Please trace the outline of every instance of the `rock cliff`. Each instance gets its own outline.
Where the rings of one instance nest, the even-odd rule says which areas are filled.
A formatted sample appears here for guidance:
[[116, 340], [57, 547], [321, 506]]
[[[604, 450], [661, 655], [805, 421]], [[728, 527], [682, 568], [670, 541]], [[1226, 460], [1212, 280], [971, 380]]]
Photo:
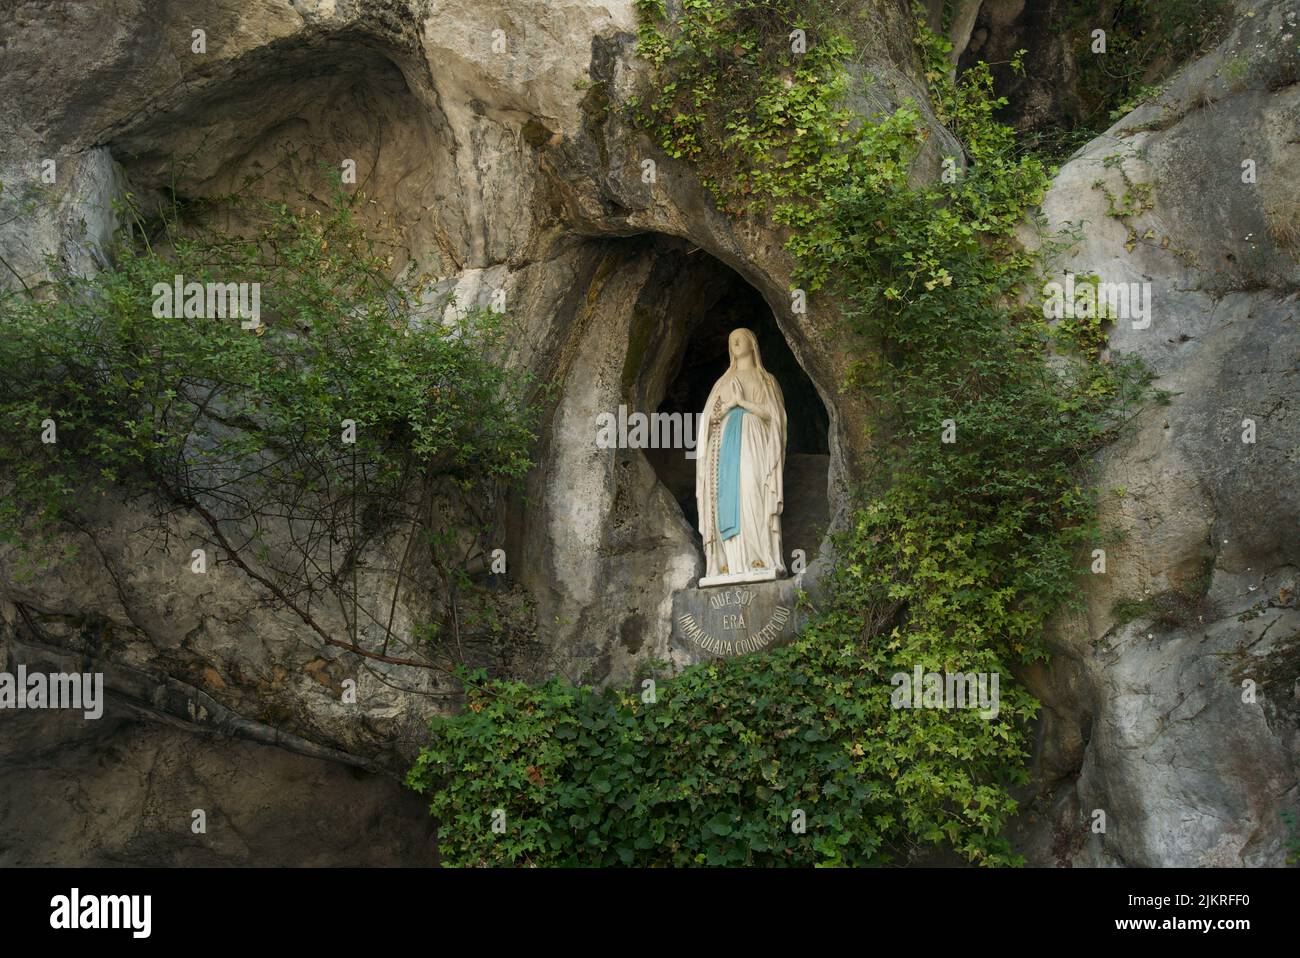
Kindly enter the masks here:
[[[806, 414], [825, 424], [826, 444], [801, 462], [802, 489], [826, 518], [788, 547], [822, 556], [863, 453], [863, 410], [841, 392], [848, 356], [832, 302], [790, 311], [791, 261], [779, 230], [718, 212], [692, 169], [663, 155], [627, 123], [622, 107], [644, 79], [631, 0], [450, 0], [133, 0], [106, 4], [18, 2], [0, 27], [0, 248], [8, 284], [40, 277], [48, 255], [79, 271], [98, 268], [123, 195], [203, 197], [237, 189], [276, 198], [351, 159], [372, 209], [367, 226], [392, 241], [396, 266], [430, 270], [461, 305], [503, 297], [523, 330], [508, 358], [548, 384], [536, 468], [524, 497], [508, 506], [505, 543], [513, 579], [533, 597], [542, 650], [529, 671], [628, 684], [647, 661], [674, 659], [667, 628], [675, 594], [700, 573], [701, 559], [671, 473], [639, 451], [598, 449], [592, 425], [600, 412], [668, 404], [693, 338], [719, 310], [769, 325], [807, 381]], [[1213, 52], [1185, 66], [1165, 91], [1079, 151], [1058, 173], [1027, 244], [1058, 228], [1074, 233], [1055, 269], [1152, 285], [1155, 306], [1149, 327], [1116, 323], [1109, 348], [1145, 357], [1173, 399], [1144, 413], [1131, 437], [1102, 453], [1100, 483], [1108, 519], [1126, 533], [1088, 584], [1087, 613], [1058, 621], [1054, 660], [1024, 676], [1046, 705], [1017, 841], [1038, 864], [1280, 865], [1286, 831], [1278, 812], [1297, 808], [1300, 519], [1297, 479], [1300, 268], [1300, 43], [1295, 2], [1241, 2], [1231, 32]], [[428, 838], [421, 808], [397, 784], [430, 714], [450, 706], [456, 687], [444, 678], [324, 649], [234, 570], [188, 576], [185, 520], [166, 544], [134, 537], [132, 503], [104, 501], [94, 547], [50, 573], [23, 581], [0, 553], [0, 656], [5, 662], [105, 672], [117, 716], [93, 732], [0, 716], [7, 775], [0, 796], [2, 831], [31, 830], [36, 797], [60, 793], [59, 829], [41, 849], [22, 841], [0, 847], [3, 863], [297, 861], [266, 824], [316, 812], [275, 785], [287, 780], [329, 795], [327, 813], [364, 836], [409, 826], [412, 841], [368, 847], [375, 861], [408, 862]], [[925, 97], [905, 3], [868, 0], [876, 29], [861, 41], [862, 113]], [[187, 823], [196, 792], [215, 796], [231, 826], [200, 855], [156, 835]], [[931, 178], [952, 147], [938, 123], [915, 175]], [[1116, 216], [1113, 201], [1134, 183], [1150, 184], [1144, 208]], [[352, 863], [351, 844], [325, 842], [311, 860]], [[1106, 810], [1107, 835], [1088, 830], [1093, 809]], [[1242, 702], [1242, 680], [1254, 677], [1259, 699]], [[339, 696], [345, 678], [357, 681], [356, 705]], [[249, 789], [232, 793], [224, 775], [248, 776]], [[92, 784], [114, 801], [86, 800]]]

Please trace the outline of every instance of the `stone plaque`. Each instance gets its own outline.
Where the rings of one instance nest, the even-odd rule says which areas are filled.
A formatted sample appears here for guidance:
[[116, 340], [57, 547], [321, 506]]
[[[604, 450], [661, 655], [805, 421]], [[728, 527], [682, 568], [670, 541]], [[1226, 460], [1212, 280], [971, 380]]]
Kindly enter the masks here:
[[748, 583], [722, 587], [690, 588], [677, 592], [673, 598], [672, 645], [674, 652], [692, 662], [732, 657], [758, 651], [788, 642], [803, 624], [805, 613], [796, 610], [797, 579], [788, 578], [772, 581]]

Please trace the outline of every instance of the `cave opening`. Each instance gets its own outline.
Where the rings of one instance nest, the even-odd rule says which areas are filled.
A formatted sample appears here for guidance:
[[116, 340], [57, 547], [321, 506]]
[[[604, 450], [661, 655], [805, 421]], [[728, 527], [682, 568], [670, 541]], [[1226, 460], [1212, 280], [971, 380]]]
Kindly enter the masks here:
[[[667, 414], [701, 414], [712, 386], [729, 366], [728, 334], [740, 326], [754, 331], [763, 364], [780, 385], [787, 413], [787, 443], [784, 475], [783, 548], [788, 565], [792, 551], [801, 549], [809, 559], [816, 556], [829, 525], [828, 474], [830, 469], [828, 412], [812, 380], [796, 358], [768, 303], [757, 289], [723, 262], [694, 250], [692, 267], [679, 276], [705, 269], [714, 275], [693, 285], [697, 294], [674, 305], [680, 311], [673, 319], [684, 333], [675, 361], [667, 370], [666, 384], [656, 412]], [[695, 492], [696, 460], [685, 455], [681, 449], [645, 449], [645, 453], [656, 474], [681, 509], [698, 548], [702, 549]]]

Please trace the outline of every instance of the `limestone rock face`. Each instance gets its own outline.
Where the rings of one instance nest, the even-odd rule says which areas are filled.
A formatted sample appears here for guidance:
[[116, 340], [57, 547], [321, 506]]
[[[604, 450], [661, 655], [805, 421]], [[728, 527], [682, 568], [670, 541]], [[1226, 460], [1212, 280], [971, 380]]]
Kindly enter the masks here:
[[[1103, 453], [1098, 483], [1105, 520], [1125, 537], [1107, 548], [1105, 574], [1089, 576], [1086, 615], [1059, 623], [1056, 655], [1046, 672], [1030, 676], [1046, 705], [1038, 761], [1040, 801], [1030, 814], [1033, 856], [1065, 863], [1146, 865], [1279, 865], [1288, 828], [1279, 813], [1296, 810], [1300, 739], [1296, 724], [1300, 645], [1296, 582], [1300, 561], [1300, 252], [1300, 182], [1293, 174], [1300, 160], [1300, 54], [1297, 4], [1256, 2], [1217, 51], [1189, 65], [1157, 100], [1136, 110], [1073, 157], [1060, 171], [1043, 206], [1050, 227], [1077, 228], [1078, 240], [1058, 259], [1057, 270], [1114, 282], [1151, 284], [1150, 321], [1119, 319], [1109, 334], [1111, 351], [1139, 354], [1156, 372], [1170, 403], [1144, 412], [1131, 435]], [[1122, 197], [1131, 184], [1150, 184], [1151, 207], [1131, 217], [1109, 215], [1110, 197]], [[1094, 809], [1106, 812], [1105, 835], [1090, 831]], [[1257, 700], [1242, 701], [1247, 678], [1257, 683]]]
[[386, 777], [245, 740], [220, 738], [154, 721], [135, 721], [111, 709], [99, 722], [84, 722], [79, 714], [26, 712], [6, 717], [0, 752], [6, 775], [0, 778], [0, 820], [7, 825], [0, 860], [3, 867], [146, 866], [418, 866], [435, 864], [433, 830], [423, 800]]
[[[39, 277], [47, 254], [82, 272], [98, 267], [119, 196], [199, 198], [238, 189], [277, 198], [352, 159], [368, 200], [368, 225], [394, 249], [395, 268], [432, 272], [461, 305], [485, 305], [500, 290], [520, 331], [508, 358], [548, 384], [535, 475], [507, 511], [509, 578], [532, 595], [543, 650], [534, 671], [629, 686], [649, 661], [690, 662], [671, 638], [673, 599], [702, 572], [702, 559], [671, 470], [642, 450], [598, 448], [595, 419], [620, 407], [652, 412], [669, 400], [693, 336], [733, 302], [736, 282], [752, 287], [824, 412], [825, 444], [795, 458], [808, 491], [798, 520], [811, 588], [824, 564], [821, 534], [842, 519], [846, 490], [864, 456], [864, 410], [840, 393], [848, 352], [832, 305], [790, 312], [791, 263], [778, 232], [718, 212], [691, 168], [662, 155], [627, 122], [622, 107], [643, 81], [632, 0], [238, 0], [128, 0], [110, 5], [19, 1], [0, 24], [0, 252], [6, 284]], [[1283, 808], [1296, 805], [1295, 572], [1300, 566], [1296, 484], [1297, 236], [1296, 56], [1290, 3], [1261, 3], [1222, 49], [1186, 70], [1161, 101], [1134, 113], [1063, 168], [1044, 209], [1052, 225], [1084, 222], [1080, 240], [1060, 268], [1153, 282], [1157, 314], [1145, 331], [1116, 325], [1111, 347], [1144, 355], [1176, 395], [1103, 459], [1107, 509], [1128, 533], [1092, 586], [1087, 619], [1060, 623], [1057, 659], [1028, 677], [1047, 705], [1036, 763], [1038, 801], [1024, 819], [1022, 841], [1034, 861], [1207, 864], [1280, 862]], [[439, 676], [327, 649], [233, 569], [190, 577], [184, 518], [166, 543], [139, 541], [132, 504], [104, 501], [95, 525], [98, 545], [46, 576], [17, 579], [11, 554], [0, 554], [0, 661], [101, 671], [127, 717], [102, 733], [124, 754], [122, 776], [136, 775], [148, 753], [198, 781], [254, 765], [277, 768], [376, 810], [384, 800], [374, 777], [339, 785], [350, 772], [399, 774], [412, 758], [427, 718], [454, 703], [455, 685]], [[923, 95], [904, 3], [870, 0], [874, 29], [856, 69], [875, 79], [854, 95], [864, 114]], [[47, 746], [28, 728], [8, 754], [31, 770], [0, 794], [0, 822], [23, 821], [35, 796], [70, 773], [32, 758]], [[5, 851], [15, 862], [134, 861], [195, 863], [174, 844], [134, 845], [108, 835], [94, 850]], [[1119, 150], [1132, 177], [1154, 182], [1154, 206], [1130, 225], [1155, 234], [1133, 245], [1093, 180], [1124, 190], [1105, 157]], [[1206, 570], [1213, 571], [1192, 622], [1156, 628], [1147, 616], [1120, 623], [1114, 602], [1191, 591]], [[212, 861], [294, 860], [266, 837], [245, 847], [210, 844]], [[954, 147], [937, 125], [916, 174], [931, 177]], [[1083, 824], [1094, 807], [1107, 810], [1107, 837], [1085, 837]], [[1261, 704], [1241, 704], [1239, 674], [1258, 678]], [[1238, 442], [1243, 417], [1256, 420], [1257, 443]], [[1255, 159], [1259, 182], [1241, 185], [1241, 162]], [[344, 680], [357, 682], [357, 704], [342, 701]], [[55, 184], [42, 184], [43, 160], [54, 160]], [[381, 844], [392, 863], [411, 853]]]

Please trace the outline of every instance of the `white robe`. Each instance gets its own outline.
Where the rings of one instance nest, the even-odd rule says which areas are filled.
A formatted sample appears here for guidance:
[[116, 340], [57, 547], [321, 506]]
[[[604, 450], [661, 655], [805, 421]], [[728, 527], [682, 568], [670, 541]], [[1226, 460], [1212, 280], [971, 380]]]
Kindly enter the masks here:
[[715, 423], [711, 420], [717, 403], [726, 409], [733, 384], [744, 386], [734, 369], [724, 374], [713, 387], [706, 402], [703, 417], [703, 433], [699, 445], [696, 488], [700, 530], [706, 557], [706, 576], [749, 573], [765, 569], [784, 573], [780, 524], [783, 507], [783, 474], [786, 440], [786, 416], [780, 387], [772, 376], [760, 368], [760, 395], [742, 397], [767, 413], [767, 419], [747, 410], [741, 420], [740, 467], [740, 532], [724, 542], [717, 528], [717, 477], [721, 443], [727, 416]]

